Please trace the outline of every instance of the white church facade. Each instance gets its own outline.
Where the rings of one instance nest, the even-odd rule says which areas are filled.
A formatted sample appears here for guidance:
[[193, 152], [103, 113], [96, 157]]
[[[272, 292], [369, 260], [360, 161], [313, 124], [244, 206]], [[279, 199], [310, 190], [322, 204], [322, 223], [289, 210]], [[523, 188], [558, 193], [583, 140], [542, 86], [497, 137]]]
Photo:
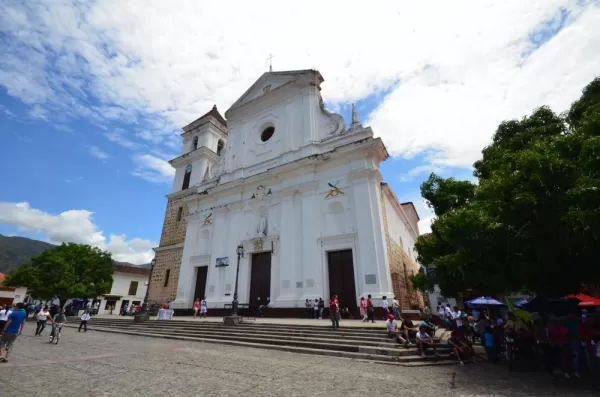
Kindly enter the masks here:
[[226, 121], [215, 108], [183, 129], [183, 154], [169, 162], [176, 170], [172, 193], [167, 196], [168, 203], [160, 246], [156, 248], [156, 261], [149, 292], [151, 301], [169, 300], [173, 309], [191, 309], [194, 299], [206, 297], [209, 309], [223, 309], [232, 302], [235, 284], [238, 246], [244, 247], [239, 268], [239, 302], [255, 307], [268, 304], [269, 312], [282, 314], [304, 306], [305, 300], [339, 295], [341, 306], [356, 307], [360, 298], [371, 294], [377, 303], [383, 296], [399, 298], [403, 309], [422, 307], [422, 297], [411, 288], [408, 277], [419, 269], [413, 247], [418, 234], [418, 216], [412, 203], [400, 203], [380, 174], [379, 164], [389, 157], [382, 140], [374, 137], [371, 128], [362, 126], [353, 106], [352, 123], [348, 128], [342, 117], [325, 109], [320, 93], [323, 76], [316, 70], [266, 72], [225, 113]]

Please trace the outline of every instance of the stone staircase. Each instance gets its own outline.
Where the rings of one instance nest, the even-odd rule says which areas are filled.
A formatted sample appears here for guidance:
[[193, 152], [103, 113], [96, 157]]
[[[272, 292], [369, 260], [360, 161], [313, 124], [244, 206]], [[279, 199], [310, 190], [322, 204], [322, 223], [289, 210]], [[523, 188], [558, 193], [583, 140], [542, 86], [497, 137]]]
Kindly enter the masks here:
[[[126, 334], [131, 335], [224, 344], [294, 352], [308, 354], [332, 356], [373, 361], [396, 365], [416, 366], [453, 364], [457, 361], [450, 357], [445, 342], [438, 343], [439, 357], [435, 357], [431, 351], [424, 358], [419, 355], [416, 347], [403, 348], [385, 336], [385, 331], [378, 328], [342, 327], [336, 330], [327, 327], [307, 325], [267, 324], [244, 323], [234, 326], [226, 326], [219, 322], [174, 320], [164, 321], [151, 320], [135, 324], [130, 317], [100, 318], [95, 317], [88, 324], [88, 330]], [[73, 318], [67, 326], [78, 328], [79, 318]]]

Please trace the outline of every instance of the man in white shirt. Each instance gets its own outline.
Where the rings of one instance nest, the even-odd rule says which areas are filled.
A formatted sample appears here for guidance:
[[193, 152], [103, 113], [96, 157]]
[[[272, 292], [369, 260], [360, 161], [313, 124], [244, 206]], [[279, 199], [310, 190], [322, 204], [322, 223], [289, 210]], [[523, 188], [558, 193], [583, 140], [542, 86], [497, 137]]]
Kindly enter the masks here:
[[425, 350], [430, 347], [432, 348], [436, 357], [438, 356], [436, 349], [435, 341], [431, 337], [425, 330], [425, 327], [421, 326], [416, 334], [416, 338], [420, 353], [422, 357], [425, 357]]
[[463, 320], [463, 316], [462, 312], [457, 308], [459, 307], [454, 307], [454, 312], [452, 313], [452, 317], [455, 322], [457, 330], [462, 328], [464, 324]]
[[91, 318], [91, 317], [87, 309], [86, 309], [81, 317], [81, 321], [79, 327], [78, 332], [82, 332], [81, 331], [82, 326], [84, 328], [84, 332], [87, 332], [87, 323]]
[[3, 332], [4, 326], [5, 326], [8, 320], [8, 318], [12, 312], [9, 306], [0, 305], [0, 336]]
[[389, 312], [387, 297], [383, 295], [382, 300], [382, 307], [384, 315], [384, 320], [387, 318], [390, 313]]

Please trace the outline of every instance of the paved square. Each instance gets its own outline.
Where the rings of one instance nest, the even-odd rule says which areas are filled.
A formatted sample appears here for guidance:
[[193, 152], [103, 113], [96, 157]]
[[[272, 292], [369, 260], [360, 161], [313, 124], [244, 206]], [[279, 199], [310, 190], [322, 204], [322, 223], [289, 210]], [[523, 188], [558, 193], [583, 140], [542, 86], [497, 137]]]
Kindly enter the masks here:
[[[36, 396], [69, 397], [96, 397], [103, 396], [118, 397], [247, 396], [284, 397], [307, 396], [341, 396], [346, 397], [395, 395], [404, 397], [415, 396], [465, 397], [572, 396], [598, 396], [598, 390], [576, 389], [567, 384], [552, 386], [544, 374], [510, 374], [505, 367], [496, 367], [486, 364], [477, 365], [411, 368], [334, 358], [194, 342], [171, 341], [164, 339], [139, 337], [91, 331], [79, 334], [75, 329], [65, 328], [59, 345], [49, 345], [46, 337], [34, 337], [32, 325], [27, 323], [24, 334], [18, 340], [10, 363], [0, 364], [0, 397]], [[452, 382], [452, 373], [456, 373], [454, 388]]]

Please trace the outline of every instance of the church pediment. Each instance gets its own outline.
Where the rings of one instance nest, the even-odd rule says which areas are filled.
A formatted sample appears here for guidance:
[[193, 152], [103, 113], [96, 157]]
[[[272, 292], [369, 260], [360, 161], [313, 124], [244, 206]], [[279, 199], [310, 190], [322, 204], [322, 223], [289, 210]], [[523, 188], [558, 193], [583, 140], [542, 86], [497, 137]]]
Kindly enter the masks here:
[[319, 72], [314, 70], [299, 70], [295, 71], [265, 72], [229, 109], [225, 112], [225, 116], [229, 118], [232, 111], [278, 90], [285, 86], [295, 83], [300, 83], [304, 81], [308, 83], [312, 80], [317, 79], [317, 84], [321, 83], [323, 79]]

